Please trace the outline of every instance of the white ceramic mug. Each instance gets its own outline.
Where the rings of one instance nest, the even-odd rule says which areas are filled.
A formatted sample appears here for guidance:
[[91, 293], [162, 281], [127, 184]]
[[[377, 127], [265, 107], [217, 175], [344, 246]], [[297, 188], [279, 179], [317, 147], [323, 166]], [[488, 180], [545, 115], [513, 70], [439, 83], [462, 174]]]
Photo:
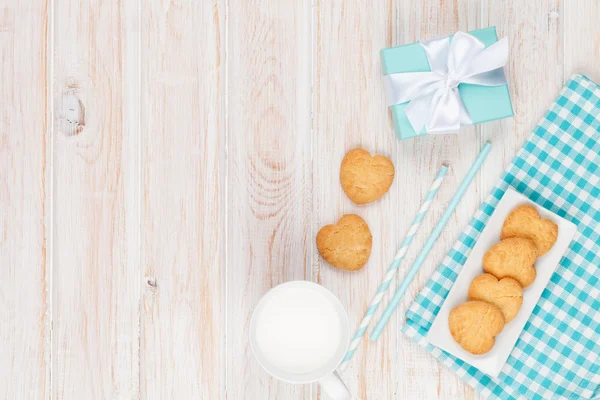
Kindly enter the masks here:
[[338, 298], [324, 287], [310, 281], [292, 281], [274, 287], [264, 295], [255, 308], [250, 321], [249, 333], [251, 349], [261, 366], [271, 375], [281, 380], [297, 384], [319, 382], [323, 390], [332, 400], [344, 400], [351, 399], [351, 394], [335, 370], [343, 359], [350, 340], [350, 327], [347, 313]]

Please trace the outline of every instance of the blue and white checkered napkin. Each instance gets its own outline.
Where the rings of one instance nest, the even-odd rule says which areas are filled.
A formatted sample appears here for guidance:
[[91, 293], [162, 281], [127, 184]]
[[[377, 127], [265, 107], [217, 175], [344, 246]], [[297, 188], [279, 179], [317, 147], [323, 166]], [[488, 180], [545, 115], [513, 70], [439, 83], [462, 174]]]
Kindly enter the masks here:
[[[557, 99], [503, 175], [502, 179], [479, 209], [446, 257], [408, 311], [403, 332], [421, 344], [444, 364], [453, 370], [470, 385], [487, 397], [501, 399], [585, 399], [600, 398], [600, 86], [581, 75], [576, 75], [565, 86]], [[578, 231], [541, 297], [498, 378], [492, 378], [473, 367], [426, 342], [425, 336], [467, 257], [497, 204], [508, 187], [512, 187], [538, 204], [576, 224]]]

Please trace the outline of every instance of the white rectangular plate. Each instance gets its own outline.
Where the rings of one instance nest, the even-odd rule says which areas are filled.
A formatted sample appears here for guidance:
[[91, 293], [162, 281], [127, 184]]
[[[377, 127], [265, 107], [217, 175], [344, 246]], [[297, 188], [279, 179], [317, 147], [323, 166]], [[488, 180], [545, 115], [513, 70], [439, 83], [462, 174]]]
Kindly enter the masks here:
[[[508, 189], [498, 204], [463, 267], [427, 334], [427, 340], [435, 346], [466, 362], [492, 377], [498, 377], [506, 361], [540, 297], [577, 230], [576, 225], [552, 213], [511, 189]], [[467, 300], [468, 289], [472, 280], [478, 275], [484, 273], [482, 266], [482, 260], [486, 251], [500, 240], [501, 229], [505, 219], [514, 208], [523, 204], [530, 204], [535, 207], [543, 218], [547, 218], [558, 224], [558, 237], [556, 243], [548, 253], [536, 260], [536, 278], [533, 284], [524, 289], [522, 306], [518, 314], [503, 330], [496, 338], [495, 344], [491, 351], [483, 355], [473, 355], [467, 352], [453, 340], [448, 327], [448, 317], [451, 310]]]

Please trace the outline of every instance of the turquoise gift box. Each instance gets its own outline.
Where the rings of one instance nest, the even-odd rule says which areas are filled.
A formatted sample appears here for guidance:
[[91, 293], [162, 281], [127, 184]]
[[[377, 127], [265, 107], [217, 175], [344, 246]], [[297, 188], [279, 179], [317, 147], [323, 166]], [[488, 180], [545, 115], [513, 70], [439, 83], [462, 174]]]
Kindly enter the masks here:
[[[473, 84], [459, 83], [458, 88], [459, 92], [466, 109], [474, 124], [510, 117], [514, 115], [508, 85], [492, 86], [482, 86]], [[424, 48], [416, 41], [415, 43], [384, 49], [380, 51], [384, 75], [409, 72], [427, 72], [431, 70]], [[408, 102], [390, 106], [394, 128], [399, 139], [403, 140], [426, 134], [425, 127], [417, 134], [406, 117], [404, 110]], [[498, 41], [495, 26], [468, 32], [484, 43], [486, 47]]]

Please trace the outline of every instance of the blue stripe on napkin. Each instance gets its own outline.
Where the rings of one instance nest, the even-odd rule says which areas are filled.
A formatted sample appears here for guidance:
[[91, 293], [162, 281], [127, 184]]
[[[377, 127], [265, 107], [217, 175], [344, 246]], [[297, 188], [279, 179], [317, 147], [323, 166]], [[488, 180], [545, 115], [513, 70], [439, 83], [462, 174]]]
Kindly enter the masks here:
[[[600, 397], [600, 86], [580, 74], [569, 80], [552, 106], [506, 171], [498, 185], [494, 188], [406, 314], [407, 322], [402, 331], [423, 346], [470, 385], [487, 397], [497, 399], [589, 399]], [[491, 378], [475, 368], [431, 345], [426, 341], [425, 336], [465, 261], [507, 187], [513, 188], [541, 206], [577, 224], [578, 231], [541, 297], [498, 378]]]

